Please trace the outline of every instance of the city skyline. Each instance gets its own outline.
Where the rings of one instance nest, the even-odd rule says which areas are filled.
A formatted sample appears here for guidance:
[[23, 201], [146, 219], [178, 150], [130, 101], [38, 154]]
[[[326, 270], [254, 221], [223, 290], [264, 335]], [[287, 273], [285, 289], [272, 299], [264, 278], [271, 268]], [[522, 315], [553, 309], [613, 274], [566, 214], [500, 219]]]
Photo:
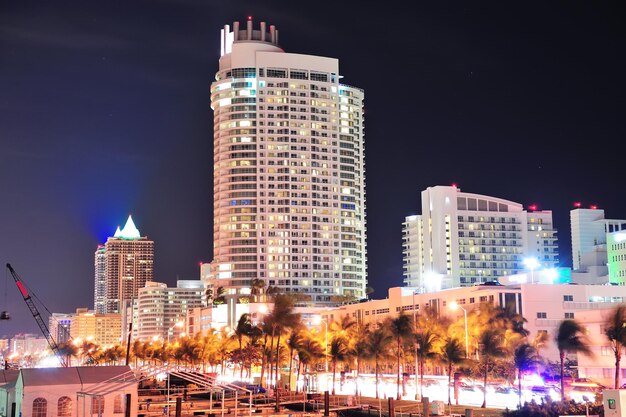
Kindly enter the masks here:
[[[2, 231], [0, 251], [51, 312], [69, 312], [93, 305], [93, 253], [128, 215], [132, 215], [139, 229], [155, 243], [155, 281], [174, 285], [176, 279], [197, 279], [200, 263], [212, 260], [212, 115], [209, 88], [217, 68], [220, 27], [250, 17], [279, 27], [281, 48], [298, 53], [336, 57], [349, 83], [365, 89], [365, 142], [369, 284], [376, 289], [375, 297], [383, 297], [387, 287], [402, 285], [402, 223], [406, 215], [420, 214], [420, 191], [430, 186], [457, 183], [463, 191], [491, 195], [553, 211], [562, 265], [570, 267], [569, 212], [575, 201], [603, 208], [608, 218], [625, 218], [626, 204], [619, 195], [620, 165], [612, 160], [613, 148], [623, 136], [624, 46], [623, 12], [608, 5], [541, 2], [507, 5], [495, 2], [419, 4], [417, 14], [406, 17], [401, 2], [384, 8], [333, 3], [333, 13], [328, 13], [321, 3], [308, 11], [288, 2], [216, 4], [197, 1], [125, 4], [118, 9], [69, 1], [47, 5], [28, 2], [2, 6], [0, 33], [2, 106], [0, 154], [5, 156], [0, 173]], [[36, 326], [7, 273], [2, 309], [12, 313], [13, 320], [0, 323], [0, 335], [26, 331], [37, 334]]]

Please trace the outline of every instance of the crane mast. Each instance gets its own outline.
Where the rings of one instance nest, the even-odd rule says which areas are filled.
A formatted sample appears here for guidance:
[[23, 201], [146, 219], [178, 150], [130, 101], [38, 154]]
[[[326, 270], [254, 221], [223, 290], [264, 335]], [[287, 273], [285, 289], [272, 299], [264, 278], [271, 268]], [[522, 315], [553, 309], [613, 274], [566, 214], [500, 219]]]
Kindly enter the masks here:
[[51, 350], [58, 358], [63, 367], [67, 367], [68, 365], [66, 360], [60, 351], [58, 345], [51, 335], [47, 326], [41, 316], [34, 302], [19, 276], [9, 263], [6, 264], [21, 294], [31, 313], [48, 343]]

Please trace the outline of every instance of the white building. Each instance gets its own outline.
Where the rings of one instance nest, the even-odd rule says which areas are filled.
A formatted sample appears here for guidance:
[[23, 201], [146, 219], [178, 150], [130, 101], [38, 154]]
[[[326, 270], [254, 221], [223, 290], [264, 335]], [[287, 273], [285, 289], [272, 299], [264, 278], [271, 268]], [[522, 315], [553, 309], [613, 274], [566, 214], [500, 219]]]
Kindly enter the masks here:
[[165, 341], [174, 339], [183, 333], [185, 320], [189, 311], [203, 306], [204, 285], [200, 280], [178, 280], [175, 288], [167, 287], [166, 283], [148, 282], [145, 287], [139, 290], [138, 296], [133, 305], [133, 339], [148, 340], [159, 338]]
[[626, 285], [626, 231], [620, 231], [607, 234], [607, 263], [609, 271], [609, 279], [611, 283], [619, 285]]
[[[572, 250], [572, 263], [574, 271], [587, 272], [591, 279], [596, 283], [609, 282], [609, 257], [607, 253], [607, 236], [622, 230], [626, 230], [626, 220], [609, 219], [605, 219], [605, 215], [604, 210], [596, 208], [584, 209], [580, 207], [570, 211]], [[612, 278], [610, 282], [619, 282]]]
[[499, 276], [515, 274], [527, 270], [524, 260], [530, 258], [537, 259], [539, 267], [549, 268], [558, 266], [557, 232], [553, 226], [551, 211], [525, 211], [521, 204], [499, 198], [463, 192], [455, 186], [434, 186], [422, 191], [422, 215], [408, 216], [403, 224], [403, 249], [405, 283], [421, 292], [431, 292], [449, 288], [472, 285], [496, 280]]
[[[574, 319], [584, 325], [585, 333], [589, 336], [593, 355], [589, 357], [582, 355], [577, 356], [579, 377], [588, 377], [611, 386], [614, 376], [614, 357], [608, 341], [603, 333], [604, 323], [614, 307], [626, 302], [626, 286], [596, 285], [542, 284], [522, 283], [513, 285], [481, 285], [448, 289], [434, 293], [416, 294], [407, 287], [390, 288], [388, 298], [327, 309], [322, 315], [322, 319], [327, 323], [340, 320], [346, 314], [361, 324], [381, 322], [402, 312], [409, 315], [418, 314], [428, 307], [433, 309], [440, 315], [464, 320], [465, 315], [470, 316], [472, 311], [485, 302], [501, 307], [509, 306], [517, 313], [522, 315], [527, 321], [524, 326], [530, 333], [531, 340], [539, 333], [548, 333], [547, 344], [540, 352], [543, 358], [555, 362], [559, 362], [559, 353], [554, 340], [560, 323], [565, 319]], [[470, 324], [467, 348], [471, 355], [477, 348], [477, 340]], [[626, 364], [622, 361], [621, 377], [626, 379]], [[452, 301], [462, 308], [451, 309]]]
[[[269, 302], [265, 303], [257, 302], [252, 303], [224, 304], [213, 306], [199, 308], [195, 308], [189, 311], [186, 321], [186, 332], [190, 335], [194, 335], [198, 333], [205, 335], [212, 330], [231, 329], [235, 328], [240, 317], [244, 314], [248, 314], [253, 325], [264, 323], [263, 322], [265, 315], [271, 312], [273, 308], [273, 303]], [[300, 314], [301, 320], [304, 325], [308, 327], [315, 327], [318, 323], [319, 318], [326, 309], [322, 307], [294, 307], [294, 313]]]
[[130, 215], [123, 229], [118, 227], [113, 237], [109, 237], [104, 245], [99, 245], [94, 255], [95, 273], [94, 300], [94, 309], [96, 313], [123, 313], [124, 305], [137, 297], [138, 290], [153, 279], [154, 242], [141, 236]]
[[90, 367], [26, 368], [20, 370], [14, 386], [14, 395], [8, 397], [15, 401], [11, 405], [7, 404], [7, 409], [15, 408], [15, 416], [23, 416], [42, 417], [48, 416], [69, 417], [87, 417], [94, 416], [111, 417], [123, 415], [137, 417], [138, 401], [137, 380], [130, 368], [126, 366], [92, 366]]
[[262, 22], [257, 30], [250, 19], [243, 28], [235, 21], [232, 32], [227, 24], [222, 31], [219, 70], [211, 87], [211, 106], [214, 112], [214, 251], [212, 278], [220, 282], [212, 285], [228, 288], [228, 297], [235, 298], [250, 288], [252, 279], [260, 279], [284, 292], [298, 292], [309, 297], [299, 304], [333, 304], [337, 297], [364, 298], [366, 282], [366, 243], [363, 90], [340, 83], [339, 62], [334, 58], [288, 53], [279, 47], [277, 29]]

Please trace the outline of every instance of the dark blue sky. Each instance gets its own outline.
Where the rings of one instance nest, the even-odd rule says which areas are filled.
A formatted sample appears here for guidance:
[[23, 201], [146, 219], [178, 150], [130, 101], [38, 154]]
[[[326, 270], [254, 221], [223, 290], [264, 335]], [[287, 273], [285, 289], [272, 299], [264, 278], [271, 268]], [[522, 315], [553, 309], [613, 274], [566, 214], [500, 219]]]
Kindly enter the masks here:
[[[277, 26], [281, 46], [288, 52], [337, 57], [344, 82], [366, 91], [366, 149], [369, 276], [377, 298], [385, 296], [387, 286], [402, 284], [401, 223], [406, 215], [419, 213], [421, 190], [433, 185], [456, 183], [465, 191], [495, 196], [552, 210], [559, 232], [563, 266], [570, 266], [569, 211], [574, 201], [600, 206], [610, 218], [626, 218], [626, 203], [622, 189], [621, 144], [625, 137], [625, 14], [618, 3], [557, 1], [549, 2], [456, 1], [412, 2], [418, 12], [408, 12], [405, 2], [339, 2], [162, 0], [97, 2], [77, 1], [4, 1], [0, 6], [0, 260], [11, 263], [49, 310], [60, 313], [93, 306], [93, 252], [131, 213], [140, 232], [155, 241], [155, 279], [173, 285], [176, 278], [197, 279], [199, 262], [211, 260], [212, 217], [212, 115], [208, 90], [219, 59], [219, 32], [223, 25], [251, 17]], [[6, 271], [0, 310], [8, 310], [15, 319], [0, 323], [0, 335], [23, 331], [40, 332]]]

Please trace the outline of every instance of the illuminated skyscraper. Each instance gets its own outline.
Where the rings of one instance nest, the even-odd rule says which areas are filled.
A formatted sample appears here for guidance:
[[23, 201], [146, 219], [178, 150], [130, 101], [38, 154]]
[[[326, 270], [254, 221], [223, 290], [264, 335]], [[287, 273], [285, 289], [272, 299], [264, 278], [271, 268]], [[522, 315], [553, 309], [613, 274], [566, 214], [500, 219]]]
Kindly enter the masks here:
[[340, 83], [338, 59], [333, 58], [287, 53], [278, 46], [278, 29], [261, 22], [258, 30], [250, 19], [242, 30], [236, 21], [231, 32], [228, 24], [222, 31], [219, 70], [211, 87], [211, 106], [214, 112], [214, 257], [211, 267], [212, 285], [225, 287], [231, 299], [249, 297], [252, 280], [259, 279], [283, 292], [301, 293], [300, 303], [318, 305], [331, 304], [343, 299], [364, 298], [366, 282], [366, 237], [363, 90]]
[[122, 313], [124, 302], [129, 301], [137, 297], [138, 289], [144, 287], [145, 283], [153, 280], [153, 268], [154, 242], [141, 236], [130, 215], [123, 229], [118, 228], [113, 237], [109, 237], [104, 245], [99, 245], [95, 253], [95, 274], [94, 307], [95, 313]]

